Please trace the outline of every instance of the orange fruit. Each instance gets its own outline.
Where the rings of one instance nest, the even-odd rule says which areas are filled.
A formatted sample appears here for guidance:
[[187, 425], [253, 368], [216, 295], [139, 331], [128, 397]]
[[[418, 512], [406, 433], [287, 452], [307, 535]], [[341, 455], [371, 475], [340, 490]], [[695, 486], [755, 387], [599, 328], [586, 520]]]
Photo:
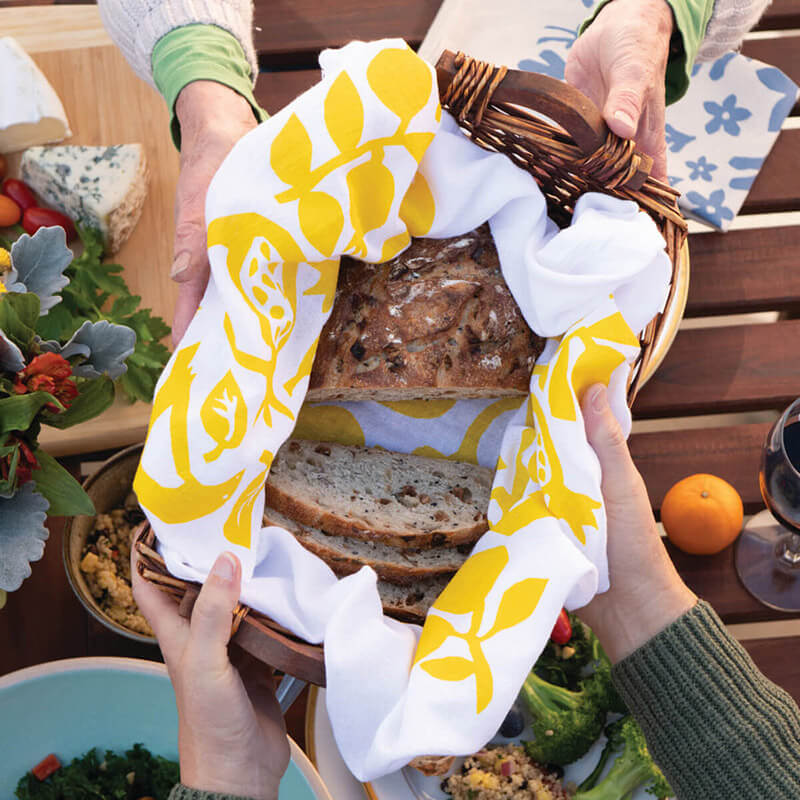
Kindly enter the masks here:
[[743, 506], [741, 498], [736, 489], [725, 480], [711, 474], [696, 474], [680, 480], [667, 492], [661, 507], [661, 520], [669, 540], [685, 553], [707, 555], [718, 553], [733, 542], [740, 533], [743, 522]]

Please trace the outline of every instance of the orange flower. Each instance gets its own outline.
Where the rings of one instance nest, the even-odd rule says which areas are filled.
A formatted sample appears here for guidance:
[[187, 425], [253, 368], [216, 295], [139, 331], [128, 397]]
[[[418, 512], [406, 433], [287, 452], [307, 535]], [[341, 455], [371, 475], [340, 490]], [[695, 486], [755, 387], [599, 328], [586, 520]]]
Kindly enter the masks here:
[[[17, 394], [22, 394], [38, 391], [43, 391], [54, 395], [65, 408], [69, 408], [72, 401], [78, 394], [78, 389], [71, 377], [72, 373], [71, 365], [61, 355], [54, 353], [44, 353], [35, 357], [22, 371], [17, 374], [14, 389]], [[47, 403], [44, 408], [53, 413], [58, 413], [61, 409], [53, 403]]]

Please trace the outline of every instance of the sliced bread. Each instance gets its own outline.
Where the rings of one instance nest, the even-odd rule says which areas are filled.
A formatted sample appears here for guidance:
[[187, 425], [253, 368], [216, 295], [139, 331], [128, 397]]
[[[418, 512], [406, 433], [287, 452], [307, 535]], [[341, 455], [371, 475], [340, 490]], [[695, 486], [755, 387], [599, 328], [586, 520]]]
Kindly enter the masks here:
[[474, 543], [488, 528], [487, 513], [493, 476], [491, 469], [470, 464], [390, 452], [381, 449], [349, 446], [291, 439], [278, 451], [266, 485], [266, 505], [303, 525], [323, 530], [328, 534], [381, 542], [395, 547], [415, 549], [446, 546], [454, 547]]
[[376, 541], [365, 541], [348, 537], [332, 536], [321, 530], [302, 525], [267, 507], [264, 513], [264, 525], [277, 525], [291, 532], [304, 547], [322, 559], [340, 576], [351, 574], [366, 566], [372, 567], [380, 579], [399, 585], [415, 584], [419, 579], [443, 575], [453, 575], [466, 559], [472, 546], [468, 545], [457, 548], [434, 548], [418, 550], [396, 548]]
[[385, 614], [400, 620], [419, 624], [423, 624], [428, 610], [444, 589], [449, 581], [449, 576], [442, 576], [417, 581], [413, 587], [403, 587], [380, 580], [376, 583]]

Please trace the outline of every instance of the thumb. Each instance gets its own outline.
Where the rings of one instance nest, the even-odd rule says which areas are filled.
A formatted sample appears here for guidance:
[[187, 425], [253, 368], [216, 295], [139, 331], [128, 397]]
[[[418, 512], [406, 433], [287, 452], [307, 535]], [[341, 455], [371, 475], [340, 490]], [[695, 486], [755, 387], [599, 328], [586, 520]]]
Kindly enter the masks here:
[[627, 477], [636, 472], [623, 432], [608, 403], [607, 389], [602, 383], [588, 388], [582, 402], [582, 408], [587, 439], [598, 457], [603, 477], [603, 493], [611, 500], [615, 499], [615, 485], [625, 489], [624, 496], [629, 495], [629, 483], [618, 479]]
[[231, 632], [232, 615], [239, 598], [241, 582], [241, 566], [239, 560], [231, 552], [224, 552], [216, 560], [196, 600], [191, 617], [190, 636], [193, 652], [209, 665], [215, 664], [221, 666], [228, 662], [227, 647]]
[[619, 70], [613, 74], [603, 110], [603, 115], [610, 129], [619, 136], [628, 139], [632, 139], [636, 136], [645, 102], [647, 89], [643, 76], [632, 74], [625, 70]]

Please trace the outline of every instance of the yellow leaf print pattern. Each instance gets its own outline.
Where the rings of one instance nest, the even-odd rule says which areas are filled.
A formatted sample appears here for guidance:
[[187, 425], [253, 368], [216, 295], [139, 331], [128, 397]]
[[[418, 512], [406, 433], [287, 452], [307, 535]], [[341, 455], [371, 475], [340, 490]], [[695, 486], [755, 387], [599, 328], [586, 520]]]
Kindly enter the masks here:
[[241, 391], [230, 369], [211, 392], [203, 403], [200, 412], [201, 420], [206, 431], [216, 443], [216, 447], [204, 455], [205, 462], [215, 461], [225, 449], [235, 449], [241, 444], [247, 427], [247, 411]]
[[[490, 666], [483, 650], [483, 644], [498, 633], [530, 617], [537, 606], [547, 583], [546, 579], [526, 579], [512, 585], [502, 596], [493, 625], [485, 634], [478, 634], [484, 624], [487, 597], [508, 563], [509, 557], [507, 549], [501, 546], [478, 552], [470, 557], [452, 579], [432, 607], [432, 612], [438, 611], [460, 615], [471, 614], [467, 633], [458, 632], [449, 621], [435, 613], [429, 614], [418, 644], [415, 661], [425, 672], [440, 680], [458, 682], [474, 675], [476, 690], [476, 713], [480, 714], [489, 704], [493, 695], [493, 680]], [[451, 637], [463, 640], [468, 647], [470, 659], [451, 656], [433, 659], [427, 658]]]

